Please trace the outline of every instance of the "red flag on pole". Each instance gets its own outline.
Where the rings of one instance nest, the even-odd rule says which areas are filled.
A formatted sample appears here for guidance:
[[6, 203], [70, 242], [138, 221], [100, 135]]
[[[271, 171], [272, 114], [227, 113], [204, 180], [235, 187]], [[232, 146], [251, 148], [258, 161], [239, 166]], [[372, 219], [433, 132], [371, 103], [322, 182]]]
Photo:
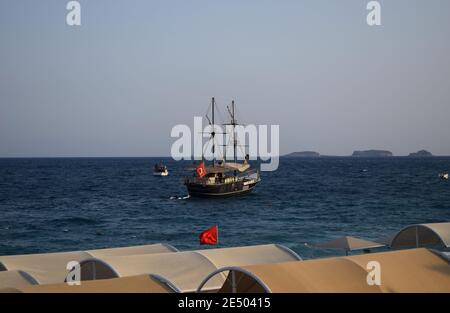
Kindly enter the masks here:
[[202, 232], [199, 237], [201, 246], [202, 245], [206, 245], [204, 244], [213, 245], [218, 244], [218, 226], [216, 225]]
[[197, 175], [201, 178], [206, 175], [206, 170], [203, 162], [199, 164], [196, 168]]

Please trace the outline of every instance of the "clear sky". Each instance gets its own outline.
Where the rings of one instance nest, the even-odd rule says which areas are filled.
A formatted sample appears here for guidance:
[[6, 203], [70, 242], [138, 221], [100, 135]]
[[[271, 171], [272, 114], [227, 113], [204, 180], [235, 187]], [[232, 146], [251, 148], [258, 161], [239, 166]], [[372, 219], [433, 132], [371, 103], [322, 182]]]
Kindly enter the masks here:
[[192, 125], [194, 115], [203, 115], [213, 95], [222, 107], [234, 98], [245, 123], [280, 124], [281, 153], [313, 149], [323, 154], [348, 155], [358, 149], [388, 149], [399, 155], [423, 149], [442, 155], [450, 155], [450, 0], [408, 0], [382, 1], [382, 27], [369, 27], [366, 23], [366, 0], [279, 0], [229, 0], [225, 1], [205, 0], [155, 1], [81, 0], [82, 27], [66, 26], [66, 1], [1, 0], [0, 5], [0, 157], [47, 156], [169, 156], [171, 143], [170, 132], [175, 123]]

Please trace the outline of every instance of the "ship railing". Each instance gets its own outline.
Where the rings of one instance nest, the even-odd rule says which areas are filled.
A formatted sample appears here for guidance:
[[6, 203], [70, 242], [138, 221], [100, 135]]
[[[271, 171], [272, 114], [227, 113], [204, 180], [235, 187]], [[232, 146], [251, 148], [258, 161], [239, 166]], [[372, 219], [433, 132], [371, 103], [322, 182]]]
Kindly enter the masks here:
[[212, 180], [211, 177], [206, 176], [201, 178], [196, 176], [194, 177], [186, 177], [185, 180], [185, 184], [189, 183], [202, 184], [206, 185], [210, 184], [225, 183], [230, 183], [234, 180], [235, 181], [237, 181], [244, 178], [250, 179], [254, 179], [259, 182], [260, 176], [259, 170], [255, 169], [251, 169], [253, 170], [249, 170], [242, 173], [237, 172], [235, 176], [229, 176], [225, 178], [219, 179], [220, 180], [213, 178]]

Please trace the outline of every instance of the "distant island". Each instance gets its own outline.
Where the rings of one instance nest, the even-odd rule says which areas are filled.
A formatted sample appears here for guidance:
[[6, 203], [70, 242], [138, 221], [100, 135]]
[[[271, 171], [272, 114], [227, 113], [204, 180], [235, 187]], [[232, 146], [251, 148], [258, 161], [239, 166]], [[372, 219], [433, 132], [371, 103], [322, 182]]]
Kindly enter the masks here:
[[354, 151], [352, 155], [354, 157], [392, 157], [393, 155], [393, 153], [389, 151], [385, 150], [370, 150], [360, 151], [356, 150], [358, 151]]
[[420, 150], [420, 151], [412, 153], [409, 154], [409, 157], [432, 157], [433, 155], [432, 153], [426, 150]]
[[293, 152], [284, 156], [289, 157], [298, 157], [309, 158], [320, 157], [320, 154], [316, 152], [312, 151], [303, 151], [299, 152]]
[[[371, 149], [369, 150], [355, 150], [350, 157], [365, 157], [369, 158], [378, 157], [394, 157], [394, 155], [391, 151], [385, 150], [379, 150]], [[284, 157], [299, 158], [315, 158], [322, 157], [320, 158], [333, 157], [338, 157], [340, 156], [327, 155], [321, 155], [320, 153], [313, 151], [298, 151], [287, 154], [285, 154]], [[423, 157], [435, 157], [432, 153], [426, 150], [420, 150], [420, 151], [409, 153], [408, 157], [422, 158]]]

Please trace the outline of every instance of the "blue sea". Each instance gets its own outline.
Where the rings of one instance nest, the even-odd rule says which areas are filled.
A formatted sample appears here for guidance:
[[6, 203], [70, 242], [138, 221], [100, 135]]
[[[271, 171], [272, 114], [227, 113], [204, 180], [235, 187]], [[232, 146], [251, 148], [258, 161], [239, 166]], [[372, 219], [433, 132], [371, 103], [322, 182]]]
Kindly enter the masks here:
[[[187, 193], [183, 184], [184, 175], [190, 174], [186, 169], [192, 162], [176, 162], [168, 158], [70, 158], [0, 159], [0, 255], [77, 250], [165, 242], [183, 250], [200, 248], [197, 237], [201, 231], [215, 224], [219, 225], [220, 247], [273, 243], [282, 244], [292, 249], [304, 258], [314, 258], [341, 252], [313, 248], [313, 244], [345, 235], [350, 235], [375, 240], [397, 231], [408, 224], [450, 221], [450, 181], [439, 180], [438, 173], [450, 170], [450, 158], [411, 158], [401, 157], [372, 159], [368, 158], [327, 157], [310, 159], [300, 158], [281, 158], [279, 170], [272, 172], [263, 172], [261, 181], [254, 193], [236, 198], [220, 199], [182, 199]], [[168, 167], [171, 174], [167, 177], [154, 177], [152, 173], [154, 164], [162, 160]]]

